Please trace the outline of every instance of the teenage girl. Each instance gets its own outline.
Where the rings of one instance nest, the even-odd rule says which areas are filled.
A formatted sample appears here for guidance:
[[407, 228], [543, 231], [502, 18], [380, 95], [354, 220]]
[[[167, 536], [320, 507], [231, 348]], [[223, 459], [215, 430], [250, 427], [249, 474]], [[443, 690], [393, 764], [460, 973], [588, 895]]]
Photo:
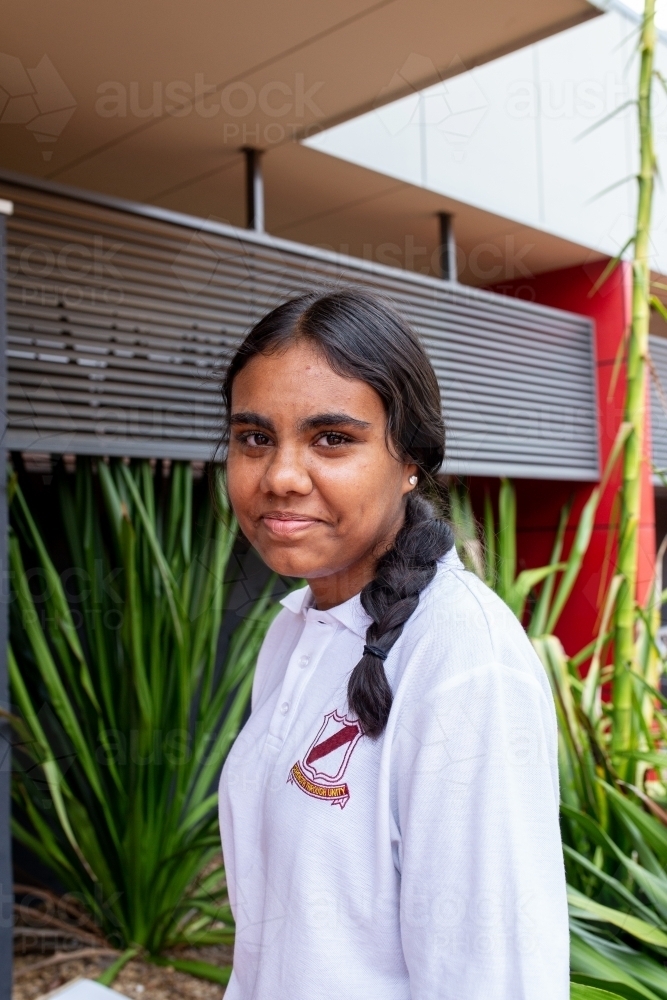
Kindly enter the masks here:
[[220, 823], [231, 904], [237, 925], [234, 960], [227, 1000], [568, 1000], [568, 915], [560, 838], [555, 713], [547, 679], [520, 623], [498, 597], [461, 565], [449, 526], [433, 502], [444, 457], [444, 433], [439, 388], [433, 369], [415, 333], [390, 307], [365, 292], [351, 289], [292, 299], [270, 313], [252, 329], [229, 365], [222, 391], [226, 408], [227, 482], [230, 500], [243, 533], [273, 571], [309, 583], [286, 596], [260, 651], [253, 687], [251, 715], [228, 756], [220, 782]]

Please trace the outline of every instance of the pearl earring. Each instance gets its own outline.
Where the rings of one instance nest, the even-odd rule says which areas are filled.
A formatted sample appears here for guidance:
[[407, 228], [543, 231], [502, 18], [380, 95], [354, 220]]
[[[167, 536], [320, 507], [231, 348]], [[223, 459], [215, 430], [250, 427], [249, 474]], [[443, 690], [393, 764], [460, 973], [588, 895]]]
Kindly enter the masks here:
[[413, 487], [417, 485], [418, 481], [418, 476], [416, 475], [411, 475], [409, 478], [409, 482]]

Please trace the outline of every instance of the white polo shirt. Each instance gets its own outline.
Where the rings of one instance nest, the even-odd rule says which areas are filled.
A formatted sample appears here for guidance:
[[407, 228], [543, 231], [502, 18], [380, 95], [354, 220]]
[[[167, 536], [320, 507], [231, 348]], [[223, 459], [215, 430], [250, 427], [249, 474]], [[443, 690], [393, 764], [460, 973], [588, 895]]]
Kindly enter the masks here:
[[503, 602], [462, 565], [453, 549], [445, 557], [384, 664], [395, 698], [386, 730], [377, 741], [363, 735], [345, 700], [348, 677], [361, 655], [369, 619], [357, 596], [325, 613], [314, 608], [309, 587], [288, 595], [261, 648], [254, 684], [251, 716], [230, 751], [220, 781], [220, 822], [231, 903], [237, 926], [233, 971], [225, 1000], [569, 1000], [567, 905], [558, 819], [557, 732], [552, 697], [544, 671], [521, 626]]

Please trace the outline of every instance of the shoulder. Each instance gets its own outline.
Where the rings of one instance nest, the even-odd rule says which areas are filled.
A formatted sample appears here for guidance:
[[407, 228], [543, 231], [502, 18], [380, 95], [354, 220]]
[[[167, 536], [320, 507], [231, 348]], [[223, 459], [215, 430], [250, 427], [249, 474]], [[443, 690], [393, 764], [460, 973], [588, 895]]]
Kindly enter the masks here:
[[549, 682], [543, 666], [519, 621], [503, 601], [471, 572], [454, 563], [441, 565], [435, 578], [423, 594], [423, 600], [407, 626], [393, 681], [394, 699], [387, 728], [388, 753], [399, 763], [397, 772], [412, 782], [419, 769], [427, 765], [426, 774], [441, 773], [442, 768], [457, 761], [474, 769], [475, 763], [497, 757], [548, 765], [553, 787], [557, 796], [556, 758], [557, 734], [555, 709]]
[[481, 674], [505, 674], [509, 682], [524, 683], [537, 688], [550, 703], [552, 699], [545, 671], [523, 627], [509, 607], [482, 581], [473, 573], [465, 569], [457, 555], [450, 552], [440, 561], [435, 578], [422, 594], [418, 608], [406, 625], [402, 643], [402, 653], [397, 686], [409, 688], [414, 695], [457, 685]]

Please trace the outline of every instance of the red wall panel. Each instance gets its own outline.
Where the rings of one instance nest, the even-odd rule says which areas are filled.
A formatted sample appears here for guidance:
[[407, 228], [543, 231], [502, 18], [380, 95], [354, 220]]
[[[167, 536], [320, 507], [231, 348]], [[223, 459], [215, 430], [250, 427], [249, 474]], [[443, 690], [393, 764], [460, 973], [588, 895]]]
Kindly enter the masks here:
[[[531, 278], [496, 286], [493, 290], [506, 295], [517, 294], [521, 297], [588, 316], [593, 318], [599, 419], [600, 465], [604, 467], [622, 419], [625, 384], [623, 367], [616, 362], [630, 316], [630, 268], [624, 263], [591, 295], [593, 287], [604, 267], [604, 261], [596, 264], [550, 272]], [[574, 654], [588, 642], [596, 632], [601, 601], [614, 566], [613, 525], [618, 515], [617, 497], [621, 482], [620, 461], [612, 473], [598, 508], [593, 534], [580, 576], [556, 630], [569, 654]], [[593, 488], [592, 484], [516, 480], [518, 555], [520, 568], [539, 566], [548, 560], [561, 508], [572, 497], [573, 507], [566, 539], [565, 553], [569, 551], [577, 519]], [[655, 559], [655, 532], [653, 492], [649, 461], [643, 468], [642, 503], [639, 533], [640, 556], [639, 561], [638, 598], [644, 600], [652, 578]], [[498, 489], [497, 481], [476, 479], [470, 484], [476, 510], [481, 514], [484, 493], [488, 488], [495, 497]], [[647, 411], [645, 454], [650, 455], [650, 422]]]

